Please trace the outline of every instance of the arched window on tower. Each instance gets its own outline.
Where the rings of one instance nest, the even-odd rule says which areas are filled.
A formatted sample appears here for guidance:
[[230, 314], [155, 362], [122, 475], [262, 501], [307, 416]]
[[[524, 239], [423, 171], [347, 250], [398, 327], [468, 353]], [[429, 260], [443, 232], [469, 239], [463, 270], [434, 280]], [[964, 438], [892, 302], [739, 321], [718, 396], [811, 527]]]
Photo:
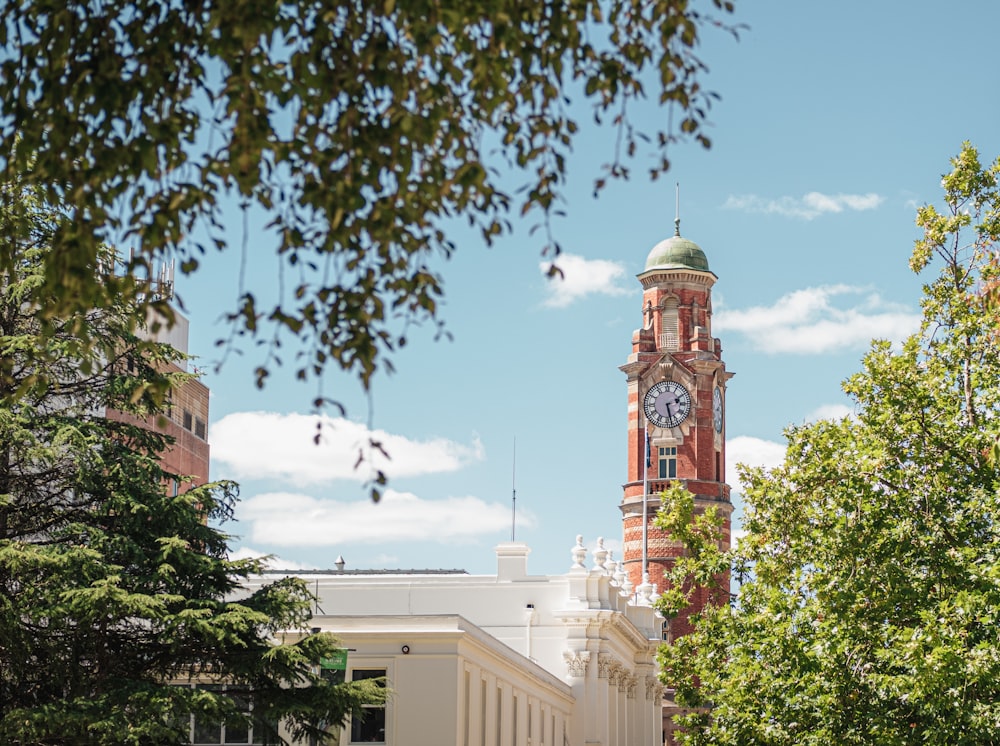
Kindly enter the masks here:
[[664, 351], [673, 351], [677, 350], [679, 345], [678, 324], [678, 303], [676, 298], [670, 297], [663, 299], [662, 303], [659, 348]]

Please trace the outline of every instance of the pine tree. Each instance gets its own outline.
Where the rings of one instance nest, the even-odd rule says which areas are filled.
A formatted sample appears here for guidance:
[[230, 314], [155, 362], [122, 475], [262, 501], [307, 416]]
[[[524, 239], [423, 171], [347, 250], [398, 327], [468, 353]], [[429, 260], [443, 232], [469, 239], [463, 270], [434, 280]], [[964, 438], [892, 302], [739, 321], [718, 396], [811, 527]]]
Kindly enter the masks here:
[[[134, 307], [122, 302], [81, 317], [40, 321], [50, 299], [40, 294], [47, 241], [54, 230], [68, 230], [59, 212], [16, 185], [0, 187], [0, 242], [9, 259], [0, 277], [0, 740], [6, 744], [170, 744], [187, 742], [190, 717], [250, 725], [275, 744], [279, 720], [297, 737], [322, 737], [325, 723], [338, 723], [365, 703], [381, 701], [384, 691], [371, 684], [332, 684], [321, 677], [318, 663], [337, 648], [331, 636], [307, 634], [311, 597], [301, 581], [286, 578], [240, 598], [241, 581], [263, 569], [259, 561], [229, 560], [226, 534], [216, 527], [231, 518], [238, 486], [220, 481], [174, 494], [167, 484], [185, 483], [184, 475], [167, 473], [160, 460], [169, 439], [149, 424], [165, 413], [163, 393], [183, 383], [187, 374], [164, 372], [180, 355], [168, 346], [139, 339]], [[82, 329], [111, 353], [97, 362], [80, 352], [79, 334]], [[277, 633], [292, 630], [291, 644], [276, 644]], [[105, 418], [110, 408], [134, 417]], [[194, 682], [225, 685], [199, 689]]]

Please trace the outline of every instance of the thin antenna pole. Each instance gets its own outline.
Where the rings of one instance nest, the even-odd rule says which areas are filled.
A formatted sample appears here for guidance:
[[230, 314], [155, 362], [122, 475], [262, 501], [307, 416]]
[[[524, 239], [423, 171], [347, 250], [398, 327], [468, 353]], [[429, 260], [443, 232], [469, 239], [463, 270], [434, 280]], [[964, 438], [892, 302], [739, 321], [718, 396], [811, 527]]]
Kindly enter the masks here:
[[318, 579], [315, 580], [314, 603], [314, 614], [320, 614], [325, 615], [325, 611], [321, 608], [318, 602], [319, 598], [319, 583]]
[[680, 223], [679, 210], [679, 182], [676, 182], [675, 185], [675, 235], [678, 236], [680, 235], [679, 228]]
[[515, 542], [516, 510], [516, 435], [513, 441], [512, 468], [512, 516], [511, 541]]

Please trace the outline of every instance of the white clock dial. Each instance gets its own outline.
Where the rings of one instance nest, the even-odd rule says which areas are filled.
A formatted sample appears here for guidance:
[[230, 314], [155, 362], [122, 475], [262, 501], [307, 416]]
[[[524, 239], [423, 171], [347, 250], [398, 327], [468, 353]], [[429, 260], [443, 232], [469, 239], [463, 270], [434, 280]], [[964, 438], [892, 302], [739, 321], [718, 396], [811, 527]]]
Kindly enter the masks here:
[[687, 418], [691, 410], [691, 396], [684, 386], [674, 381], [662, 381], [651, 386], [645, 395], [643, 403], [644, 412], [648, 420], [653, 424], [659, 427], [668, 428], [676, 427]]
[[721, 433], [723, 428], [723, 405], [721, 388], [715, 387], [713, 394], [713, 422], [716, 431]]

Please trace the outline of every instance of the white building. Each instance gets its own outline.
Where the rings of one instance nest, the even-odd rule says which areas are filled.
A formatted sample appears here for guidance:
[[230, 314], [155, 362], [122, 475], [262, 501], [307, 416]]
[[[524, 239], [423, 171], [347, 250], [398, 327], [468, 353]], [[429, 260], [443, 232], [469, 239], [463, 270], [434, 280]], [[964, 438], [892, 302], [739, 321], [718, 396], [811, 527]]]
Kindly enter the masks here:
[[[295, 573], [309, 582], [318, 599], [313, 626], [337, 635], [348, 652], [346, 679], [385, 675], [393, 695], [385, 709], [342, 730], [339, 744], [382, 743], [397, 746], [659, 746], [662, 742], [662, 688], [655, 673], [654, 654], [661, 640], [663, 618], [649, 605], [650, 587], [637, 600], [626, 576], [599, 542], [589, 565], [579, 536], [567, 574], [540, 577], [527, 574], [527, 545], [509, 542], [497, 546], [498, 574], [477, 577], [460, 571]], [[285, 572], [255, 578], [254, 583], [266, 583]]]

